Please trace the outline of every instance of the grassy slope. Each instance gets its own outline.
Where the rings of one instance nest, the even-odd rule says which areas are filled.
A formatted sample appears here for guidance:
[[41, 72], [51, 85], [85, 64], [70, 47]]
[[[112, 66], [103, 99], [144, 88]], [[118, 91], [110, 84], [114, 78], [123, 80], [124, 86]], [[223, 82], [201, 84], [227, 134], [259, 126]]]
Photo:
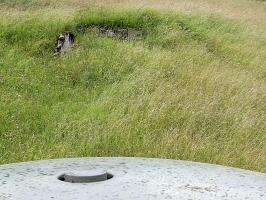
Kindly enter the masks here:
[[[5, 8], [0, 19], [0, 45], [5, 48], [0, 48], [0, 147], [1, 163], [5, 163], [28, 160], [80, 156], [140, 156], [184, 159], [222, 164], [266, 172], [266, 138], [265, 134], [266, 98], [266, 36], [260, 29], [250, 28], [241, 22], [229, 20], [213, 14], [190, 14], [174, 11], [139, 10], [126, 8], [120, 9], [91, 9], [79, 12], [79, 7], [88, 1], [81, 1], [74, 8], [68, 6], [73, 4], [70, 0], [60, 1], [25, 1], [21, 3], [3, 0]], [[146, 37], [141, 41], [126, 42], [105, 38], [98, 38], [91, 34], [82, 34], [76, 31], [78, 26], [103, 25], [121, 25], [145, 29]], [[71, 30], [77, 34], [77, 44], [69, 55], [58, 58], [52, 56], [53, 44], [56, 36], [63, 30]], [[121, 4], [114, 1], [112, 5]], [[130, 1], [124, 5], [131, 5]]]

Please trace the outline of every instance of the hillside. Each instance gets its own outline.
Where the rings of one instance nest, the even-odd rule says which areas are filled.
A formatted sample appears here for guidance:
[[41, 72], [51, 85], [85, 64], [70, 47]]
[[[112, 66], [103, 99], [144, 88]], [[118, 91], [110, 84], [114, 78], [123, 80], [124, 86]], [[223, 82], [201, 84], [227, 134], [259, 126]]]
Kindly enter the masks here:
[[[82, 0], [0, 0], [0, 164], [22, 161], [66, 157], [99, 156], [135, 156], [169, 158], [213, 163], [266, 172], [266, 6], [264, 1], [226, 0], [221, 3], [217, 0], [181, 1], [167, 0], [108, 1]], [[120, 27], [141, 31], [143, 35], [137, 38], [124, 40], [99, 36], [90, 30], [96, 27]], [[57, 38], [64, 31], [70, 31], [76, 35], [75, 45], [68, 54], [61, 56], [53, 56], [54, 44]]]

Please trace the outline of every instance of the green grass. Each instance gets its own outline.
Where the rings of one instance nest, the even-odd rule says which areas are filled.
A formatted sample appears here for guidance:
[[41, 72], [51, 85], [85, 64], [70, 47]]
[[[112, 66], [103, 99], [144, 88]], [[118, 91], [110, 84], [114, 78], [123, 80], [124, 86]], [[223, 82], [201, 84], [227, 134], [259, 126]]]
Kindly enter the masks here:
[[[89, 156], [135, 156], [169, 158], [215, 163], [266, 172], [266, 123], [266, 83], [266, 38], [258, 32], [235, 22], [217, 16], [195, 15], [181, 13], [142, 9], [91, 8], [78, 11], [70, 17], [46, 11], [35, 14], [29, 14], [22, 18], [14, 16], [0, 18], [0, 46], [5, 47], [0, 50], [0, 146], [1, 164], [20, 161], [66, 157]], [[116, 40], [79, 32], [80, 27], [96, 26], [126, 26], [143, 30], [145, 34], [141, 40], [131, 41]], [[61, 57], [53, 57], [54, 43], [56, 36], [66, 30], [74, 32], [76, 36], [76, 44], [69, 54]]]

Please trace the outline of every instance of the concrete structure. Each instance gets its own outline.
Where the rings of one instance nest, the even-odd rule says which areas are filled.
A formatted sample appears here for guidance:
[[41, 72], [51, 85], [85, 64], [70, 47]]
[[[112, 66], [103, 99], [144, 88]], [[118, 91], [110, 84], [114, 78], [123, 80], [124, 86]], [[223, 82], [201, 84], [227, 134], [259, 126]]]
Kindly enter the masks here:
[[55, 55], [62, 54], [64, 54], [68, 52], [73, 45], [74, 43], [74, 38], [75, 38], [73, 34], [69, 32], [63, 32], [59, 37], [56, 42], [55, 53]]
[[166, 199], [181, 200], [266, 200], [266, 174], [215, 165], [183, 161], [156, 159], [132, 158], [74, 158], [72, 159], [65, 159], [41, 161], [21, 163], [4, 165], [0, 166], [0, 200], [48, 200], [50, 199], [59, 200], [162, 200]]

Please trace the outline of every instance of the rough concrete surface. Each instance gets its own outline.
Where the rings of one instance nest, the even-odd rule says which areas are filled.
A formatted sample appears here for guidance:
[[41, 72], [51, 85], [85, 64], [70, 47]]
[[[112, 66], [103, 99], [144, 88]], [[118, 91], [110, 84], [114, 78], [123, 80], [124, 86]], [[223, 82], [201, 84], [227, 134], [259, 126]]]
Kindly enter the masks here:
[[[238, 200], [266, 200], [266, 174], [222, 166], [184, 161], [156, 159], [134, 158], [73, 158], [71, 159], [63, 159], [20, 163], [4, 165], [0, 166], [0, 199], [3, 200], [46, 200], [50, 199], [65, 200], [86, 200], [90, 199], [101, 200], [145, 200], [149, 199], [156, 200], [170, 199], [179, 200]], [[102, 176], [106, 172], [109, 176], [98, 181], [83, 183], [73, 183], [57, 179], [64, 174], [86, 177], [86, 170], [89, 177], [93, 176], [93, 171], [98, 176]]]

